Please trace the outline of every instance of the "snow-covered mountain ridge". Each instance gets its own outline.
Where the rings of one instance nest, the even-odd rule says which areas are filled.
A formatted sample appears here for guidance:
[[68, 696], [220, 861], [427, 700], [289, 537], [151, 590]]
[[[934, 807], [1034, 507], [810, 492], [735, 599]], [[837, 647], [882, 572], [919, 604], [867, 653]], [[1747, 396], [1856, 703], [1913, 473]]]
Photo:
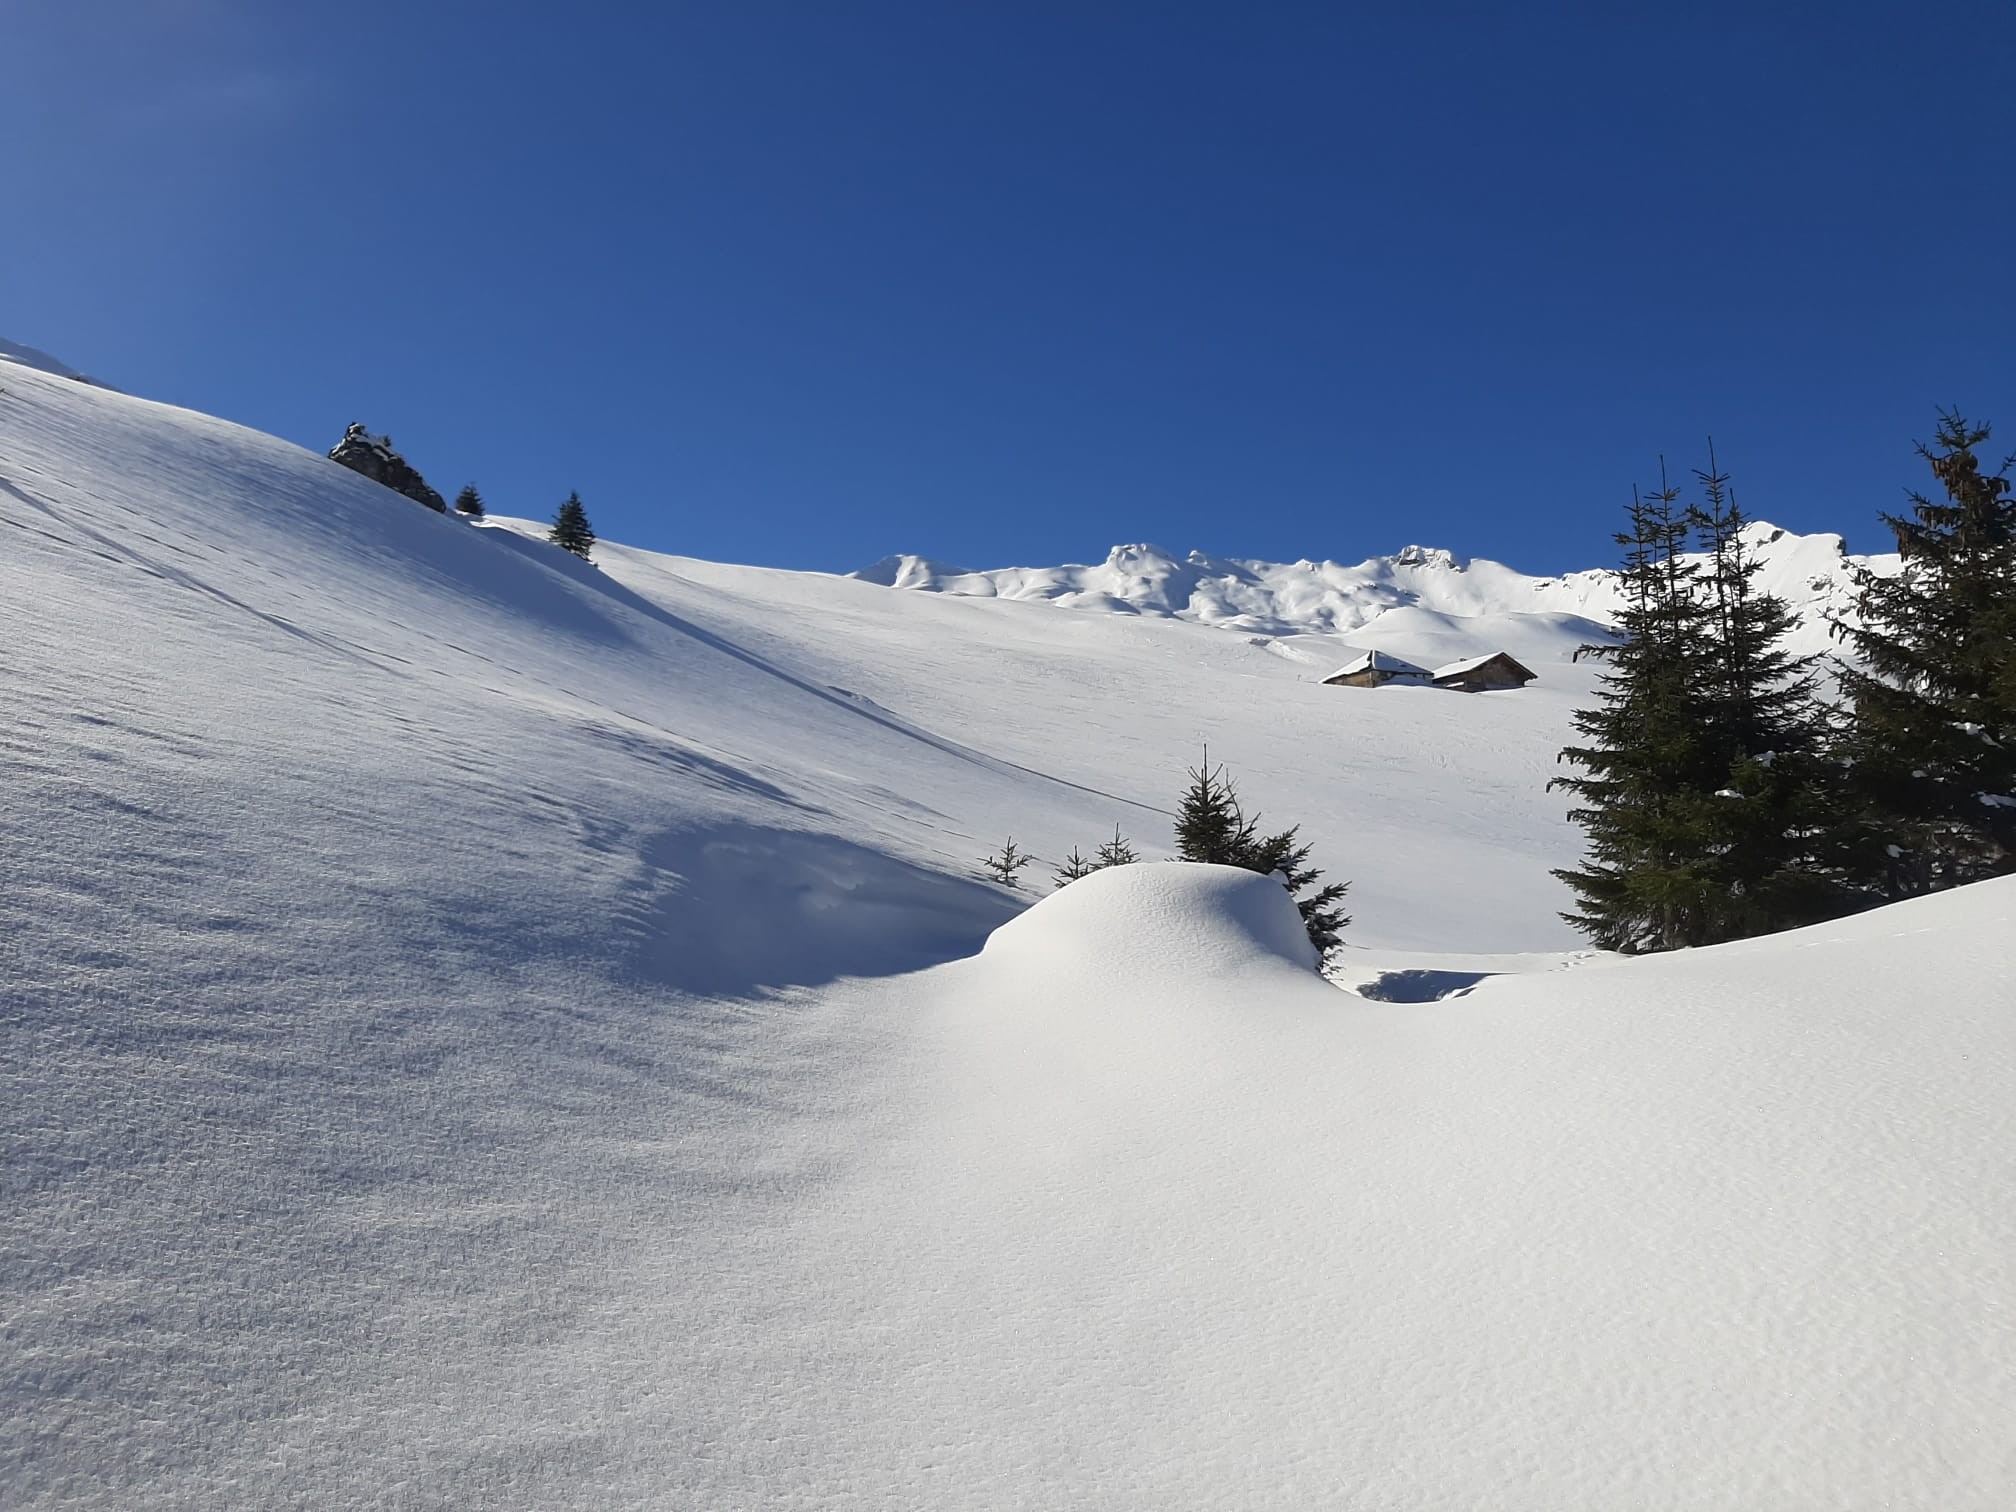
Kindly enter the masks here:
[[[1167, 616], [1264, 636], [1345, 635], [1379, 628], [1382, 617], [1403, 609], [1468, 619], [1513, 615], [1573, 615], [1601, 625], [1613, 624], [1621, 604], [1618, 573], [1603, 567], [1535, 577], [1497, 562], [1418, 545], [1354, 564], [1307, 560], [1285, 563], [1213, 556], [1196, 550], [1181, 558], [1153, 544], [1115, 545], [1102, 563], [973, 571], [914, 555], [892, 555], [852, 575], [886, 587], [959, 596], [1041, 601], [1073, 609]], [[1766, 522], [1752, 522], [1745, 536], [1763, 565], [1758, 585], [1787, 602], [1801, 618], [1800, 650], [1826, 649], [1826, 620], [1847, 614], [1853, 604], [1852, 569], [1859, 564], [1894, 572], [1896, 556], [1851, 557], [1839, 534], [1793, 534]]]

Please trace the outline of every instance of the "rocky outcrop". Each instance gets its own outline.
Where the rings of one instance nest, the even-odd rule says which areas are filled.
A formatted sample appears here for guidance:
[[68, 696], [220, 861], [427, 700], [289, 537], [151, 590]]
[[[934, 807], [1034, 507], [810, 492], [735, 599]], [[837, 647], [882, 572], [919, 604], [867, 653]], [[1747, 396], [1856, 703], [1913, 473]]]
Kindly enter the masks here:
[[438, 512], [446, 512], [446, 502], [392, 446], [388, 437], [371, 435], [361, 423], [352, 423], [339, 443], [328, 454], [330, 459]]

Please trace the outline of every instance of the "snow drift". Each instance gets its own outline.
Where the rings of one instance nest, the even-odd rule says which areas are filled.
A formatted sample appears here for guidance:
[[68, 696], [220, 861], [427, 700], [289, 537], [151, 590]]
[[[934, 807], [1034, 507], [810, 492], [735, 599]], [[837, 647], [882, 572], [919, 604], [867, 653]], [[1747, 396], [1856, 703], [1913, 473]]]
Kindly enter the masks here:
[[[0, 385], [0, 770], [0, 1318], [0, 1499], [12, 1506], [999, 1506], [2006, 1507], [2014, 1497], [2012, 885], [1985, 886], [1782, 938], [1621, 965], [1571, 953], [1548, 871], [1580, 848], [1544, 783], [1590, 673], [1570, 661], [1588, 606], [1509, 610], [1495, 597], [1395, 601], [1349, 635], [1417, 662], [1510, 649], [1541, 681], [1505, 698], [1318, 687], [1351, 648], [1338, 634], [1231, 634], [1172, 612], [1093, 614], [597, 547], [598, 571], [537, 540], [537, 526], [445, 519], [295, 446], [14, 362]], [[1468, 990], [1436, 1002], [1369, 1002], [1320, 980], [1280, 887], [1247, 874], [1157, 862], [1095, 875], [1031, 907], [964, 874], [1010, 831], [1047, 858], [1124, 828], [1153, 855], [1200, 737], [1355, 890], [1344, 980]], [[1142, 559], [1096, 591], [1192, 605], [1210, 585]], [[1426, 553], [1400, 573], [1491, 576]]]
[[710, 1502], [758, 1497], [897, 1506], [1500, 1508], [1756, 1507], [1997, 1509], [2016, 1491], [2016, 1344], [2008, 1257], [2015, 1252], [2016, 881], [1999, 882], [1772, 939], [1542, 976], [1490, 978], [1464, 998], [1421, 1006], [1340, 998], [1293, 961], [1292, 911], [1272, 883], [1211, 868], [1145, 865], [1075, 883], [999, 932], [981, 957], [888, 985], [876, 1002], [908, 1024], [906, 1076], [880, 1088], [866, 1153], [792, 1219], [797, 1262], [770, 1266], [750, 1289], [816, 1299], [803, 1317], [763, 1311], [760, 1328], [789, 1373], [732, 1372], [734, 1395], [777, 1403], [798, 1435], [708, 1479]]
[[1107, 868], [1055, 893], [989, 937], [985, 958], [1003, 969], [1034, 970], [1088, 984], [1098, 977], [1125, 983], [1140, 970], [1162, 975], [1237, 974], [1284, 962], [1306, 973], [1318, 964], [1299, 915], [1286, 890], [1276, 880], [1234, 867], [1172, 864]]

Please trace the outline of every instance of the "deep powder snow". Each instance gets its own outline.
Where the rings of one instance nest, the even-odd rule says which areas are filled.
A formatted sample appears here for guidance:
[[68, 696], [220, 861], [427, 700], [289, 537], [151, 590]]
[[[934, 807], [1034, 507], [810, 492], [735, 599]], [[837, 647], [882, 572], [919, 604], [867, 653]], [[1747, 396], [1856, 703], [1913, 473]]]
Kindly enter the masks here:
[[[1548, 870], [1578, 848], [1544, 782], [1589, 672], [1569, 660], [1590, 622], [1567, 610], [1401, 603], [1343, 634], [1291, 635], [696, 562], [603, 545], [590, 569], [514, 526], [444, 519], [291, 445], [10, 364], [0, 398], [0, 1150], [0, 1504], [28, 1507], [1338, 1507], [2002, 1509], [2016, 1500], [2016, 883], [1995, 883], [1775, 938], [1633, 963], [1575, 953]], [[1124, 827], [1158, 856], [1182, 766], [1203, 737], [1357, 889], [1342, 980], [1392, 1001], [1324, 984], [1278, 886], [1238, 871], [1157, 863], [1099, 874], [1029, 908], [967, 874], [1010, 831], [1048, 858]], [[1321, 672], [1374, 645], [1417, 661], [1511, 649], [1541, 680], [1511, 696], [1322, 689]]]

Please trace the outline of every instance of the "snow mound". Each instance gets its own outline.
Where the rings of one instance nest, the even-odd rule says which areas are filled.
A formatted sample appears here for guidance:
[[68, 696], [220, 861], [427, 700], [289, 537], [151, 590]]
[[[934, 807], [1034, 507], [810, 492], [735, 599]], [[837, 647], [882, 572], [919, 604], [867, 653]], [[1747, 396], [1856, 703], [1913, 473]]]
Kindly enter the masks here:
[[1233, 974], [1280, 962], [1313, 971], [1316, 957], [1291, 896], [1276, 880], [1234, 867], [1168, 862], [1106, 868], [1053, 893], [991, 935], [984, 953], [990, 962], [1009, 968], [1036, 969], [1059, 978], [1137, 980], [1143, 975], [1190, 977], [1206, 973]]
[[[1512, 1509], [1894, 1507], [1996, 1512], [2015, 1503], [2016, 1340], [2007, 1257], [2016, 1252], [2009, 1109], [2016, 1104], [2016, 878], [1802, 931], [1680, 955], [1438, 985], [1471, 989], [1426, 1003], [1347, 998], [1283, 958], [1287, 916], [1263, 885], [1209, 868], [1147, 865], [1078, 882], [1003, 931], [980, 958], [877, 984], [852, 1017], [908, 1025], [910, 1087], [878, 1092], [877, 1140], [794, 1220], [795, 1248], [754, 1284], [771, 1297], [822, 1297], [821, 1318], [765, 1311], [771, 1358], [794, 1362], [787, 1384], [752, 1365], [711, 1381], [723, 1394], [813, 1426], [763, 1467], [778, 1500], [904, 1507]], [[735, 1500], [721, 1477], [689, 1498], [711, 1506]]]

